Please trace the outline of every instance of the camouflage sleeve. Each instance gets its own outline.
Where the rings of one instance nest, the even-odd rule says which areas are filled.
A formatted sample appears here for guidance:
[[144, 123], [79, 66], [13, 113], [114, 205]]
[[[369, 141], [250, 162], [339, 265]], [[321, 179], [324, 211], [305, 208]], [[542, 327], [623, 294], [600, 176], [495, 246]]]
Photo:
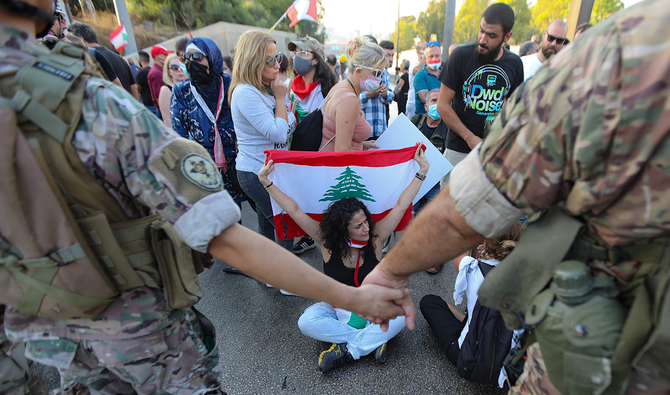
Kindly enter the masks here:
[[179, 137], [175, 132], [166, 126], [124, 90], [105, 81], [92, 78], [87, 84], [82, 113], [82, 122], [75, 135], [73, 143], [80, 158], [115, 198], [130, 218], [141, 216], [148, 212], [142, 206], [158, 212], [166, 219], [175, 224], [175, 228], [191, 247], [205, 252], [210, 240], [240, 219], [239, 208], [223, 188], [223, 179], [207, 151], [201, 145]]
[[[491, 127], [485, 141], [451, 172], [450, 191], [459, 212], [472, 228], [488, 238], [502, 233], [520, 217], [546, 209], [569, 199], [575, 187], [575, 182], [588, 168], [572, 161], [575, 146], [579, 147], [583, 155], [598, 158], [595, 148], [608, 141], [602, 135], [605, 122], [613, 122], [608, 113], [615, 114], [620, 108], [615, 92], [619, 82], [620, 50], [618, 39], [611, 27], [605, 23], [598, 29], [600, 34], [590, 34], [591, 39], [577, 41], [564, 49], [538, 70], [534, 77], [517, 89], [509, 98]], [[596, 170], [603, 164], [591, 163], [589, 167]]]

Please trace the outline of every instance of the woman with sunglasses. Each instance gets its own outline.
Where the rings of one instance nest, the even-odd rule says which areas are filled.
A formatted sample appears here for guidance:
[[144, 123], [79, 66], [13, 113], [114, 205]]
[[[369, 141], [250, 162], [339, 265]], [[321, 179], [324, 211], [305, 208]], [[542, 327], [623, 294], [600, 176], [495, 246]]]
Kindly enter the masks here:
[[[174, 85], [171, 98], [170, 111], [173, 129], [183, 137], [200, 143], [210, 154], [221, 169], [225, 187], [235, 201], [239, 204], [247, 198], [239, 188], [234, 171], [236, 154], [236, 137], [228, 99], [228, 92], [231, 81], [231, 77], [223, 72], [223, 62], [222, 55], [217, 45], [211, 39], [198, 37], [189, 40], [182, 57], [190, 78]], [[220, 146], [221, 150], [215, 150], [215, 146]]]
[[177, 83], [182, 81], [188, 78], [185, 73], [185, 69], [182, 69], [182, 65], [177, 55], [175, 54], [169, 54], [165, 60], [166, 67], [163, 68], [163, 80], [164, 84], [161, 88], [159, 92], [158, 102], [160, 111], [163, 121], [168, 127], [172, 126], [170, 111], [170, 104], [173, 86]]
[[349, 42], [346, 51], [348, 62], [349, 73], [346, 79], [334, 86], [323, 108], [324, 117], [323, 122], [323, 136], [321, 146], [321, 151], [342, 151], [361, 150], [376, 146], [372, 142], [365, 142], [371, 136], [371, 128], [361, 108], [359, 96], [362, 91], [369, 91], [378, 87], [381, 82], [381, 77], [384, 69], [388, 64], [384, 50], [364, 37], [357, 37]]
[[291, 102], [291, 110], [297, 118], [297, 123], [301, 122], [304, 117], [319, 107], [331, 89], [338, 81], [336, 76], [324, 60], [324, 48], [316, 39], [307, 36], [298, 40], [290, 42], [288, 46], [293, 62], [293, 69], [296, 75], [291, 84], [290, 98]]
[[[256, 205], [259, 233], [275, 241], [275, 233], [272, 209], [268, 192], [258, 179], [257, 174], [264, 162], [264, 151], [271, 149], [287, 150], [289, 139], [296, 125], [295, 115], [288, 111], [289, 103], [287, 95], [288, 89], [285, 78], [279, 75], [279, 71], [282, 54], [278, 53], [275, 39], [267, 33], [251, 30], [241, 35], [237, 44], [230, 94], [232, 116], [238, 141], [239, 153], [237, 161], [237, 173], [241, 188]], [[278, 243], [291, 252], [293, 246], [293, 239], [286, 239]]]

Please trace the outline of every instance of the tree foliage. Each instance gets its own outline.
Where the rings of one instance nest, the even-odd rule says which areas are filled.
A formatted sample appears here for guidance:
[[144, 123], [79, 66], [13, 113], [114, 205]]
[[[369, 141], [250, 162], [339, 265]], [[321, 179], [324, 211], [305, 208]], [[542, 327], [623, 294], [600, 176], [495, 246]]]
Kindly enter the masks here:
[[537, 0], [536, 4], [532, 9], [532, 14], [533, 26], [538, 32], [542, 32], [550, 22], [556, 19], [561, 19], [567, 21], [571, 0]]
[[513, 45], [516, 44], [521, 44], [526, 41], [530, 40], [531, 34], [537, 34], [537, 30], [533, 27], [532, 20], [532, 12], [526, 0], [501, 0], [510, 6], [515, 11], [515, 24], [513, 30], [513, 34], [509, 42]]
[[591, 14], [590, 23], [595, 24], [603, 20], [610, 14], [618, 11], [624, 8], [624, 3], [620, 0], [596, 0]]
[[[400, 34], [398, 44], [397, 52], [401, 52], [410, 49], [414, 47], [414, 39], [418, 33], [415, 28], [416, 18], [412, 15], [408, 16], [402, 16], [399, 21], [400, 27]], [[397, 42], [398, 32], [398, 23], [396, 23], [396, 26], [392, 34], [390, 39], [394, 44]]]
[[469, 43], [476, 41], [480, 23], [481, 17], [484, 11], [488, 6], [490, 2], [489, 0], [465, 0], [458, 13], [456, 19], [454, 33], [454, 43], [462, 44]]
[[442, 0], [438, 1], [434, 0], [430, 0], [427, 9], [420, 13], [415, 25], [416, 31], [421, 40], [428, 41], [431, 34], [436, 34], [438, 41], [442, 42], [444, 34], [445, 13], [446, 7], [446, 0]]

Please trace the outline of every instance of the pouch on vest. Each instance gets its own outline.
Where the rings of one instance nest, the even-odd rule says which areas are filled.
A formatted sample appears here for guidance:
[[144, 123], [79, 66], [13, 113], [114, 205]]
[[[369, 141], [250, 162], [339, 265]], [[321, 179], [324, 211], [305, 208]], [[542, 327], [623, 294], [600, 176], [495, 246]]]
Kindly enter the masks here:
[[200, 255], [185, 244], [173, 228], [171, 223], [165, 220], [160, 220], [153, 223], [150, 228], [151, 242], [157, 261], [166, 301], [168, 308], [175, 309], [187, 308], [197, 303], [203, 297], [203, 292], [199, 285], [194, 257]]

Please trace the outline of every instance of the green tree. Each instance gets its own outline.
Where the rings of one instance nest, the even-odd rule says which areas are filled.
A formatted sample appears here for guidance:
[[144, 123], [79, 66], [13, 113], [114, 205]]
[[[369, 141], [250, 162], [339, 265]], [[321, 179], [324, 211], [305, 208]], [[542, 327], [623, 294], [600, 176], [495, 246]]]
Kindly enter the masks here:
[[538, 0], [532, 10], [532, 26], [539, 32], [544, 31], [549, 23], [554, 20], [557, 19], [567, 20], [571, 0]]
[[474, 42], [476, 41], [480, 23], [483, 12], [488, 6], [490, 2], [489, 0], [465, 0], [460, 9], [456, 18], [454, 33], [454, 43], [462, 44]]
[[624, 3], [620, 0], [596, 0], [591, 14], [590, 23], [595, 24], [603, 20], [610, 14], [618, 11], [624, 8]]
[[513, 29], [513, 34], [510, 40], [510, 44], [521, 44], [526, 41], [530, 40], [531, 34], [537, 34], [535, 29], [532, 25], [532, 13], [526, 0], [501, 0], [510, 6], [515, 11], [515, 23]]
[[[417, 34], [415, 27], [416, 19], [413, 15], [408, 16], [402, 16], [399, 21], [400, 27], [400, 39], [398, 43], [398, 48], [396, 48], [396, 52], [399, 52], [410, 49], [414, 47], [414, 38]], [[397, 40], [398, 23], [396, 21], [396, 25], [394, 31], [391, 36], [390, 40], [395, 44]]]
[[319, 201], [337, 201], [349, 197], [353, 197], [374, 202], [373, 197], [364, 185], [358, 181], [362, 179], [362, 177], [358, 175], [348, 166], [336, 179], [338, 183], [330, 187]]
[[424, 41], [428, 41], [431, 34], [436, 34], [438, 41], [442, 42], [444, 32], [444, 28], [446, 4], [446, 0], [442, 0], [438, 1], [434, 0], [430, 0], [426, 11], [421, 12], [416, 22], [415, 27], [419, 37]]

